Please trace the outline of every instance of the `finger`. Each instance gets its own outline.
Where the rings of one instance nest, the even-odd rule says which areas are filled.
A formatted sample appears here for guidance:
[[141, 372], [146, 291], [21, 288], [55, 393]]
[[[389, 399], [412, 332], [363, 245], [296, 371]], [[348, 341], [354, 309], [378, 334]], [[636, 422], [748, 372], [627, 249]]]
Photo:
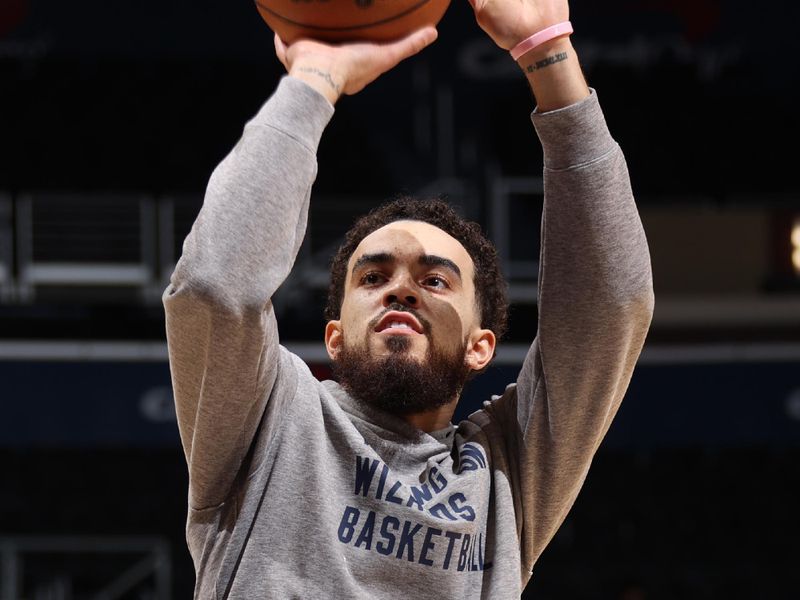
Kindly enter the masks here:
[[391, 68], [403, 60], [418, 53], [436, 40], [438, 36], [438, 32], [435, 27], [429, 26], [416, 31], [401, 40], [388, 44], [384, 46], [383, 54], [386, 62], [384, 71]]
[[276, 55], [280, 62], [288, 69], [286, 62], [286, 46], [280, 38], [277, 33], [274, 36], [274, 43]]

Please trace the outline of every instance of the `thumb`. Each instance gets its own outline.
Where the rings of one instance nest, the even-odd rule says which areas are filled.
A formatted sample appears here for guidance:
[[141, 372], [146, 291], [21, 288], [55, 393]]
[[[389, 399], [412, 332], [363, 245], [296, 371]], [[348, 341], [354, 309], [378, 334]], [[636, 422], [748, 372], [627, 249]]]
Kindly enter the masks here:
[[387, 62], [384, 71], [391, 68], [403, 60], [418, 53], [436, 40], [438, 36], [438, 32], [434, 26], [428, 26], [414, 32], [403, 38], [397, 41], [384, 46], [384, 54]]
[[274, 38], [274, 43], [276, 55], [280, 62], [288, 69], [286, 62], [286, 47], [285, 45], [276, 32]]

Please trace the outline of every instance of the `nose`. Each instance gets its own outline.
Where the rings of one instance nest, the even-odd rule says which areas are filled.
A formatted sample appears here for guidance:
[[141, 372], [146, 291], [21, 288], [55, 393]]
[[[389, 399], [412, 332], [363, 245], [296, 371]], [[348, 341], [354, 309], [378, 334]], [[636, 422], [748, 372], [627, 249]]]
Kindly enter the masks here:
[[392, 304], [400, 304], [405, 306], [416, 307], [418, 304], [418, 296], [414, 290], [413, 283], [408, 276], [399, 276], [392, 280], [392, 285], [387, 287], [383, 300], [383, 306], [387, 307]]

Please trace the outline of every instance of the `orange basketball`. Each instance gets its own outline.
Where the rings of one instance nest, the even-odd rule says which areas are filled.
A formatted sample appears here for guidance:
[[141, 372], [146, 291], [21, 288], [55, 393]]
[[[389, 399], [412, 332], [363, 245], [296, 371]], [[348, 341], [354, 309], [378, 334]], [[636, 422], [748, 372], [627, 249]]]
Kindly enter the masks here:
[[451, 0], [256, 0], [257, 9], [266, 23], [287, 44], [301, 38], [312, 38], [329, 42], [366, 41], [388, 41], [398, 39], [426, 25], [436, 25], [444, 14]]

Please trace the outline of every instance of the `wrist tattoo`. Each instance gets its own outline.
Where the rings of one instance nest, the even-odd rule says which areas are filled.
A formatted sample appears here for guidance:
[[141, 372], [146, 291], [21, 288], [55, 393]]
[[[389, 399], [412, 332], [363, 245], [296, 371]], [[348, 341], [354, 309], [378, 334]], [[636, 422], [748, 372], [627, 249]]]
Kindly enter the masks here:
[[567, 52], [561, 52], [559, 53], [545, 58], [527, 66], [525, 70], [528, 72], [533, 72], [563, 61], [567, 59]]
[[313, 74], [318, 76], [323, 79], [339, 94], [341, 93], [341, 89], [340, 85], [336, 84], [329, 73], [318, 69], [313, 67], [300, 67], [298, 70], [302, 72]]

